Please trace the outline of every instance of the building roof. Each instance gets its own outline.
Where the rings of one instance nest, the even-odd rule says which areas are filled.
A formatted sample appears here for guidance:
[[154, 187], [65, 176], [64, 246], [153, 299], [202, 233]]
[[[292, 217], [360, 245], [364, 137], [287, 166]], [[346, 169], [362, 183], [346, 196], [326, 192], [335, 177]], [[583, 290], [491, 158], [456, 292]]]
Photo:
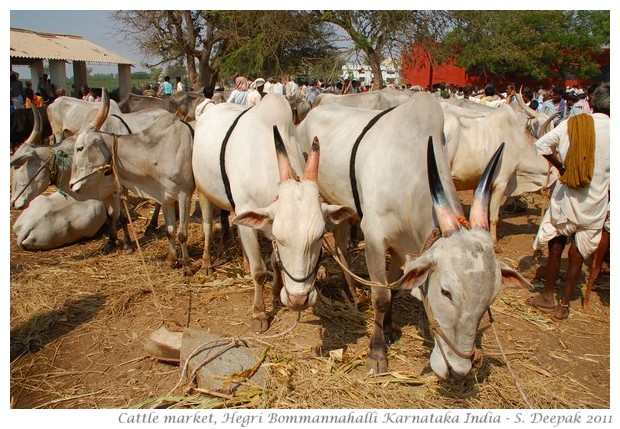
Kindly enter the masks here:
[[24, 29], [10, 28], [10, 50], [11, 64], [27, 65], [42, 59], [48, 59], [70, 61], [82, 61], [92, 63], [117, 64], [126, 64], [133, 65], [132, 61], [99, 46], [79, 36], [37, 32]]

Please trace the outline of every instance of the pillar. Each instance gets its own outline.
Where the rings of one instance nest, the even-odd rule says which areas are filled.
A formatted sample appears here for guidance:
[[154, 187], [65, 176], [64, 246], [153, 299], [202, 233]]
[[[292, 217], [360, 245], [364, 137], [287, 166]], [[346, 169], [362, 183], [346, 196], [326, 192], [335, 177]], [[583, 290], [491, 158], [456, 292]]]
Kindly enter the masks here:
[[67, 91], [66, 64], [64, 60], [53, 60], [49, 59], [50, 76], [51, 82], [55, 87], [56, 89], [63, 88]]
[[131, 77], [131, 64], [118, 64], [119, 88], [119, 98], [122, 99], [128, 95], [131, 91], [131, 84], [132, 86]]
[[68, 93], [73, 97], [81, 98], [80, 90], [82, 85], [87, 85], [87, 73], [88, 75], [86, 64], [84, 61], [73, 61], [74, 88], [68, 88]]

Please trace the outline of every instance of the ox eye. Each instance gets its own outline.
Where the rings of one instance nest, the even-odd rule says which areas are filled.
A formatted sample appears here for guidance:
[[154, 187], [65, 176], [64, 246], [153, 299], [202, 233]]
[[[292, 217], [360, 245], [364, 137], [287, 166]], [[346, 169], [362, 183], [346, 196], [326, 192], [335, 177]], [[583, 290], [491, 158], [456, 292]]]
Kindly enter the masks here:
[[78, 147], [77, 146], [76, 151], [79, 152], [83, 151], [83, 147]]
[[452, 300], [452, 295], [449, 291], [442, 288], [441, 290], [441, 294], [445, 296], [450, 300]]

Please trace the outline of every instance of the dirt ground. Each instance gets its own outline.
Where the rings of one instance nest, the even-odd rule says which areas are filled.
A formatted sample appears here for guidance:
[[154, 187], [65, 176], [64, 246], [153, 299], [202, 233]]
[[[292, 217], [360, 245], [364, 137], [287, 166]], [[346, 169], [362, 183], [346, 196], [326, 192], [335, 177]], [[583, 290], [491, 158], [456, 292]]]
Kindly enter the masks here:
[[[486, 358], [465, 380], [457, 383], [440, 381], [430, 370], [428, 361], [433, 342], [422, 305], [404, 291], [396, 297], [394, 319], [401, 332], [400, 339], [389, 348], [389, 374], [370, 376], [364, 368], [372, 322], [369, 290], [358, 287], [359, 311], [342, 304], [337, 290], [343, 282], [341, 271], [332, 259], [324, 261], [326, 276], [316, 283], [322, 294], [316, 306], [298, 314], [281, 308], [271, 312], [273, 317], [269, 331], [255, 335], [250, 328], [252, 282], [244, 271], [238, 245], [221, 246], [217, 232], [214, 247], [216, 274], [208, 279], [199, 267], [203, 247], [201, 225], [195, 221], [190, 224], [190, 252], [196, 272], [186, 281], [181, 269], [170, 269], [165, 262], [167, 242], [161, 225], [155, 236], [142, 236], [151, 205], [133, 200], [132, 218], [140, 243], [140, 252], [100, 254], [105, 238], [101, 237], [52, 251], [30, 252], [18, 249], [11, 234], [10, 260], [11, 400], [13, 408], [193, 408], [287, 408], [538, 409], [610, 408], [610, 276], [602, 276], [592, 296], [590, 312], [583, 312], [582, 303], [586, 266], [572, 301], [568, 319], [560, 322], [524, 304], [532, 292], [520, 289], [504, 289], [492, 305], [493, 325], [485, 315], [480, 325], [479, 344]], [[148, 336], [162, 325], [177, 332], [187, 326], [243, 340], [258, 354], [266, 352], [265, 366], [270, 374], [265, 386], [250, 386], [230, 396], [196, 390], [182, 378], [179, 366], [155, 360], [144, 348]], [[505, 212], [499, 226], [498, 256], [520, 272], [541, 290], [547, 253], [536, 263], [531, 247], [540, 217], [542, 198], [536, 193], [520, 199], [526, 208], [518, 213]], [[352, 251], [352, 271], [366, 277], [362, 245]], [[11, 226], [20, 213], [11, 209]], [[263, 241], [265, 259], [270, 245]], [[269, 287], [265, 296], [271, 311]], [[470, 194], [461, 193], [465, 205]]]

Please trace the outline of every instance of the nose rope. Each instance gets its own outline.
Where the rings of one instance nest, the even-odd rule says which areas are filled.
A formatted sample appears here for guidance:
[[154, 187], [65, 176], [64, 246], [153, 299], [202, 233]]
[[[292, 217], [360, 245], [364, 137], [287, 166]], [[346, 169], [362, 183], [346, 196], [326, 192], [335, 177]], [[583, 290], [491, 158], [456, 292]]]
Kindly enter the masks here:
[[316, 274], [323, 256], [322, 250], [321, 250], [318, 258], [316, 263], [314, 267], [305, 277], [301, 278], [297, 278], [292, 275], [285, 267], [281, 260], [277, 244], [275, 239], [273, 239], [272, 244], [274, 251], [275, 258], [279, 268], [292, 280], [299, 283], [302, 283], [306, 281]]
[[103, 171], [103, 174], [109, 173], [111, 170], [111, 166], [109, 164], [98, 167], [90, 173], [78, 179], [73, 182], [72, 186], [85, 180], [91, 176], [100, 172]]

